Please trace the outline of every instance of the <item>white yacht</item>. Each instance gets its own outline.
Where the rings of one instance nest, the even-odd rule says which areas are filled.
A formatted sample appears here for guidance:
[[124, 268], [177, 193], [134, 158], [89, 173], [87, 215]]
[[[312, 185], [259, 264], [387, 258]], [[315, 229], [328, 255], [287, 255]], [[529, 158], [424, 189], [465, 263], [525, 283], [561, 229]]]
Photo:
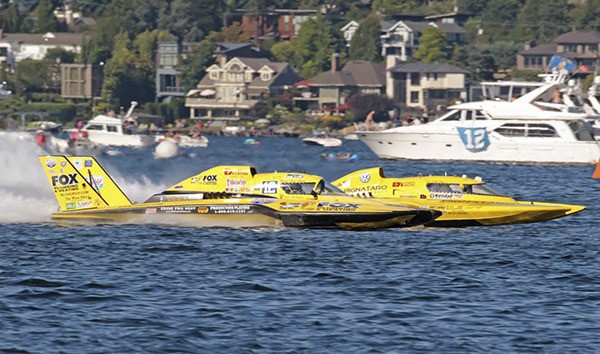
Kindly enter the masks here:
[[586, 114], [579, 112], [569, 112], [548, 102], [553, 92], [558, 88], [557, 83], [548, 83], [537, 88], [513, 101], [483, 101], [462, 103], [449, 107], [449, 112], [428, 124], [398, 127], [380, 131], [362, 131], [357, 133], [360, 139], [380, 158], [389, 159], [444, 160], [497, 162], [585, 164], [598, 162], [600, 158], [600, 145], [595, 139], [592, 127], [586, 120]]
[[90, 141], [98, 145], [109, 146], [143, 147], [153, 143], [154, 138], [148, 135], [136, 134], [125, 129], [125, 121], [130, 118], [132, 112], [137, 103], [135, 100], [124, 118], [124, 119], [103, 115], [99, 115], [90, 120], [84, 125], [83, 130], [87, 132]]

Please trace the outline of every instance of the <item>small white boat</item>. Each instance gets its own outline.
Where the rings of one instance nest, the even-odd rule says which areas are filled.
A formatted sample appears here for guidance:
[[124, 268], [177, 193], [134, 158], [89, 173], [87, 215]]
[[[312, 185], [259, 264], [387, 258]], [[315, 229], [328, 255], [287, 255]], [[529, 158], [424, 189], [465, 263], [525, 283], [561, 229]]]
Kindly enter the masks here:
[[342, 145], [342, 140], [325, 135], [314, 135], [316, 136], [307, 137], [302, 139], [306, 144], [311, 145], [318, 145], [326, 147], [338, 147]]
[[153, 141], [152, 137], [147, 135], [133, 134], [127, 134], [127, 132], [124, 128], [124, 123], [121, 119], [104, 115], [98, 115], [89, 121], [84, 125], [83, 130], [87, 132], [90, 141], [96, 144], [107, 146], [123, 146], [140, 148], [151, 144]]
[[181, 136], [178, 142], [179, 147], [186, 148], [203, 147], [201, 148], [207, 147], [209, 143], [209, 139], [204, 136], [197, 136], [197, 137], [186, 135], [182, 135], [184, 136]]

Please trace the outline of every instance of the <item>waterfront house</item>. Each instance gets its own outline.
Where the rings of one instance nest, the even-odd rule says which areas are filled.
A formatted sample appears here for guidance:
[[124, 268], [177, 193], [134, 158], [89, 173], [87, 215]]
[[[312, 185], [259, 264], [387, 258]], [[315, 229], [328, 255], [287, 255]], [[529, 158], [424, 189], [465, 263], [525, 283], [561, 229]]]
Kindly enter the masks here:
[[185, 105], [190, 109], [190, 117], [201, 117], [205, 119], [221, 119], [226, 120], [255, 119], [254, 111], [257, 106], [262, 103], [264, 98], [284, 93], [287, 89], [300, 80], [300, 78], [292, 67], [287, 63], [272, 62], [264, 58], [243, 58], [235, 57], [229, 60], [222, 56], [220, 60], [206, 69], [206, 74], [194, 89], [189, 91], [186, 95]]

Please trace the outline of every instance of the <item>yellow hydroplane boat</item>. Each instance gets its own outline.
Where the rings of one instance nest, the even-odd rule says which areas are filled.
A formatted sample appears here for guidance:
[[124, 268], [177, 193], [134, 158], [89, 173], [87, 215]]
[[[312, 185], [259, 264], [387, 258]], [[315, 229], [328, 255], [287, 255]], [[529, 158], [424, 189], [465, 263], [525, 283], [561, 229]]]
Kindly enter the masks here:
[[585, 206], [525, 201], [518, 201], [508, 196], [501, 195], [485, 185], [481, 178], [470, 178], [454, 176], [424, 176], [401, 178], [385, 178], [382, 167], [376, 167], [353, 172], [331, 183], [348, 194], [363, 197], [387, 198], [401, 202], [417, 204], [427, 208], [443, 211], [443, 215], [424, 225], [441, 227], [464, 226], [485, 226], [527, 223], [545, 221], [569, 215], [584, 210]]
[[215, 226], [248, 227], [277, 226], [355, 229], [366, 229], [386, 227], [406, 227], [419, 225], [429, 222], [440, 215], [439, 211], [423, 209], [418, 206], [361, 199], [347, 195], [324, 181], [321, 177], [309, 174], [288, 172], [259, 173], [251, 166], [217, 166], [186, 179], [138, 204], [133, 204], [92, 156], [40, 156], [40, 160], [60, 206], [60, 210], [52, 215], [52, 219], [101, 222], [138, 223], [164, 223], [182, 226]]

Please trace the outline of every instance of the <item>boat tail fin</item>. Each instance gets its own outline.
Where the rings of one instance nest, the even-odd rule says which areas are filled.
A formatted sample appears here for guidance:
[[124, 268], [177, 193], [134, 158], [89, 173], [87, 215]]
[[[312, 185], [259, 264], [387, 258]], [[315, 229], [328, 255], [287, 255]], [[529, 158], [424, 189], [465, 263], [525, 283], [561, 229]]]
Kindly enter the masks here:
[[96, 208], [109, 205], [105, 199], [100, 195], [96, 189], [92, 188], [86, 179], [65, 156], [58, 156], [39, 156], [39, 159], [61, 209], [64, 211], [71, 211]]
[[95, 158], [90, 156], [70, 156], [66, 157], [69, 161], [103, 199], [109, 206], [125, 206], [133, 204], [129, 199]]

